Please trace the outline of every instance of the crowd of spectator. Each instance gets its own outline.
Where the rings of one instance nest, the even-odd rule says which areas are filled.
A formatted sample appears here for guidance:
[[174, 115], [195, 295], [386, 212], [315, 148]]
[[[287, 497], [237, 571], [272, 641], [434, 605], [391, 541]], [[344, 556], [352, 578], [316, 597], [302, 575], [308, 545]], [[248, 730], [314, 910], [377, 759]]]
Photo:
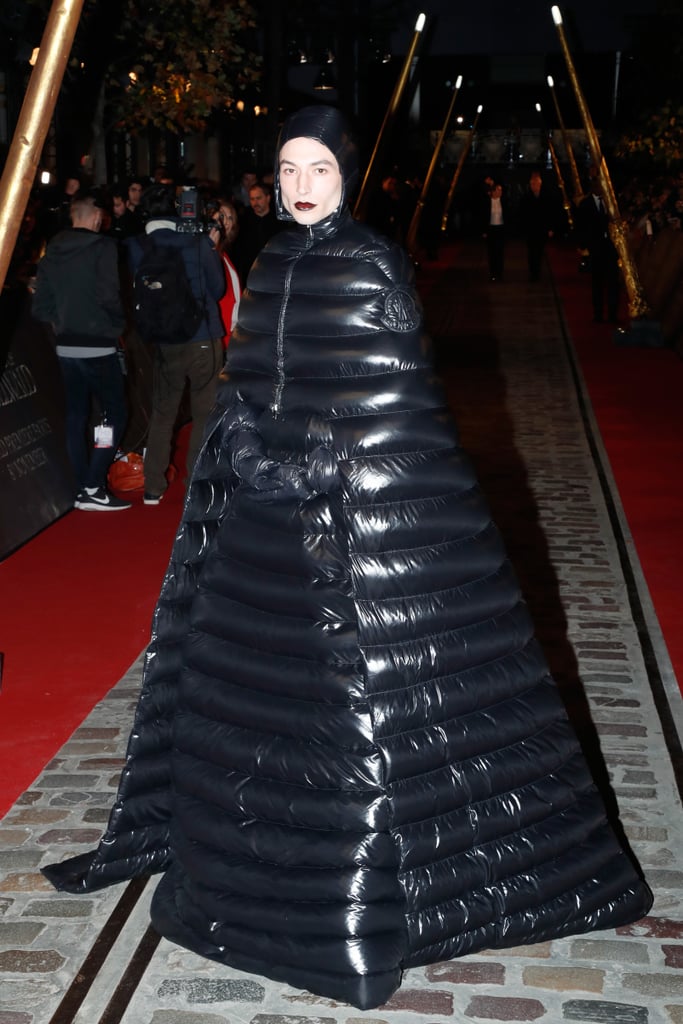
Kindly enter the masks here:
[[648, 235], [655, 235], [667, 228], [678, 231], [683, 230], [683, 170], [677, 173], [654, 175], [640, 175], [632, 177], [619, 190], [619, 202], [621, 215], [632, 229]]
[[[167, 486], [172, 442], [177, 422], [192, 419], [187, 468], [188, 476], [210, 407], [249, 266], [265, 242], [281, 226], [270, 210], [271, 186], [250, 168], [233, 187], [186, 179], [177, 182], [162, 165], [149, 177], [133, 176], [123, 183], [94, 187], [78, 171], [67, 174], [56, 187], [36, 187], [26, 205], [4, 285], [51, 338], [64, 379], [68, 452], [75, 479], [75, 507], [87, 510], [131, 508], [131, 503], [112, 494], [106, 484], [116, 453], [144, 453], [144, 504], [158, 504]], [[151, 245], [157, 264], [172, 263], [169, 252], [179, 247], [185, 273], [177, 278], [193, 291], [193, 307], [200, 314], [186, 337], [144, 337], [138, 296], [158, 293], [138, 290], [136, 271]], [[174, 299], [181, 290], [170, 285]], [[94, 423], [94, 441], [88, 439]]]
[[[255, 168], [247, 168], [233, 185], [227, 186], [215, 182], [190, 179], [175, 180], [164, 165], [159, 165], [150, 176], [133, 176], [124, 181], [95, 187], [80, 170], [66, 174], [57, 186], [38, 186], [32, 191], [26, 207], [7, 276], [7, 286], [17, 282], [29, 283], [35, 274], [35, 268], [49, 240], [59, 231], [70, 226], [70, 205], [75, 196], [92, 195], [102, 212], [102, 232], [121, 242], [145, 230], [139, 206], [145, 189], [153, 184], [163, 184], [173, 188], [188, 186], [196, 187], [200, 196], [199, 212], [208, 230], [215, 210], [224, 202], [232, 203], [238, 215], [238, 229], [231, 232], [232, 238], [230, 245], [238, 250], [241, 245], [247, 245], [246, 237], [238, 244], [239, 226], [253, 218], [255, 204], [261, 209], [269, 198], [272, 173], [267, 171], [260, 175]], [[259, 195], [251, 202], [250, 189], [259, 188]]]
[[[68, 173], [57, 188], [38, 187], [32, 194], [27, 205], [8, 274], [8, 284], [17, 279], [25, 282], [33, 276], [36, 263], [50, 237], [69, 223], [69, 206], [74, 194], [94, 194], [103, 212], [103, 231], [120, 241], [142, 230], [139, 203], [145, 187], [153, 183], [187, 184], [186, 180], [176, 183], [164, 166], [158, 166], [151, 177], [134, 176], [123, 182], [93, 189], [81, 172]], [[643, 234], [655, 235], [666, 228], [679, 231], [683, 228], [683, 171], [675, 173], [639, 174], [628, 179], [617, 188], [620, 211], [630, 228]], [[233, 203], [238, 215], [238, 223], [253, 221], [258, 215], [250, 201], [249, 191], [254, 186], [262, 191], [254, 196], [257, 208], [267, 206], [272, 175], [269, 171], [259, 174], [251, 166], [243, 171], [236, 182], [226, 188], [215, 182], [197, 182], [206, 210], [225, 201]], [[396, 188], [396, 176], [393, 172], [386, 177], [377, 193], [370, 219], [381, 229], [388, 229], [383, 219], [386, 206], [391, 205], [389, 234], [403, 241], [413, 207], [407, 202], [397, 213], [392, 209], [399, 206], [389, 186]], [[245, 235], [238, 244], [239, 231], [235, 231], [230, 247], [235, 249], [243, 277], [245, 259], [240, 259], [239, 248], [249, 249]], [[412, 181], [403, 188], [414, 202], [418, 191]], [[400, 223], [400, 231], [394, 231], [394, 220]], [[257, 227], [263, 226], [259, 219]]]
[[[131, 313], [132, 286], [131, 253], [146, 230], [145, 199], [155, 186], [168, 192], [171, 212], [183, 219], [188, 192], [194, 197], [191, 231], [204, 235], [220, 257], [224, 282], [217, 302], [217, 328], [210, 332], [219, 349], [226, 346], [237, 315], [241, 292], [252, 262], [270, 237], [283, 226], [276, 218], [272, 206], [272, 173], [258, 174], [256, 169], [248, 166], [231, 186], [208, 181], [177, 181], [162, 164], [149, 177], [132, 176], [123, 183], [95, 187], [78, 171], [66, 174], [57, 187], [36, 187], [27, 202], [4, 287], [26, 289], [35, 295], [36, 270], [51, 240], [71, 228], [77, 203], [87, 200], [88, 228], [114, 241], [119, 255], [119, 284], [125, 325], [120, 333], [119, 350], [127, 375], [128, 411], [125, 434], [119, 423], [115, 442], [139, 452], [148, 441], [150, 396], [153, 386], [148, 346], [140, 344]], [[489, 176], [461, 190], [461, 203], [448, 229], [467, 233], [468, 227], [486, 239], [491, 282], [503, 279], [504, 238], [511, 232], [527, 240], [529, 280], [539, 280], [543, 248], [548, 238], [571, 238], [589, 254], [587, 264], [592, 276], [594, 319], [617, 323], [618, 259], [607, 230], [608, 219], [595, 178], [575, 210], [574, 225], [567, 216], [553, 175], [533, 171], [527, 181], [511, 180], [504, 185]], [[634, 176], [617, 185], [619, 212], [634, 235], [642, 237], [683, 228], [683, 171], [677, 173]], [[420, 175], [401, 174], [394, 168], [383, 177], [368, 206], [367, 221], [404, 246], [410, 245], [409, 228], [422, 186]], [[422, 259], [435, 259], [440, 238], [445, 189], [441, 180], [430, 204], [425, 204], [420, 232], [410, 254], [417, 267]], [[144, 498], [148, 504], [158, 503], [163, 492], [166, 454], [162, 457], [156, 485]], [[175, 405], [169, 420], [176, 421]], [[183, 378], [176, 389], [181, 396]], [[93, 489], [102, 482], [89, 481]]]

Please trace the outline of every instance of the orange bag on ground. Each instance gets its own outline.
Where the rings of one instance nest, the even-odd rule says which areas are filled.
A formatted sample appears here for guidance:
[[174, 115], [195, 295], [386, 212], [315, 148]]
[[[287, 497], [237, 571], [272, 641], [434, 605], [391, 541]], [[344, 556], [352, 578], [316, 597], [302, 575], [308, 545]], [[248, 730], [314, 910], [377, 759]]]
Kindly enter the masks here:
[[142, 456], [134, 451], [116, 458], [110, 467], [108, 474], [108, 484], [114, 490], [126, 492], [144, 490], [144, 466]]

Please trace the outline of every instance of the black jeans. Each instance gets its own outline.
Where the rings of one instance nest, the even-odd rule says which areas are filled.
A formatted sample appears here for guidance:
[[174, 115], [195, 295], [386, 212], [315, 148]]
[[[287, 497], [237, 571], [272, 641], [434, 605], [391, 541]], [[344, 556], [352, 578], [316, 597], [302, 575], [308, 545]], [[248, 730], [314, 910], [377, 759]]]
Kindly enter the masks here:
[[[125, 428], [127, 412], [123, 377], [117, 355], [111, 354], [89, 358], [58, 356], [65, 389], [66, 413], [66, 437], [67, 451], [75, 474], [77, 491], [84, 487], [97, 488], [106, 486], [107, 472], [116, 452], [117, 446]], [[94, 447], [89, 426], [94, 398], [96, 405], [96, 416], [106, 421], [113, 431], [112, 447]]]

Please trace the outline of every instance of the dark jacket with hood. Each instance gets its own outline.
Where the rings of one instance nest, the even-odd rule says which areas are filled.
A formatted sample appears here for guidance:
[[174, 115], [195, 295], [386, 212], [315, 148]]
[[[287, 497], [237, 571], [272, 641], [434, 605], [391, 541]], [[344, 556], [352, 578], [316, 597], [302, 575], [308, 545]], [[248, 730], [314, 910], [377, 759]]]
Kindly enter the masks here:
[[125, 322], [121, 298], [116, 243], [102, 234], [83, 228], [70, 228], [60, 232], [49, 242], [44, 257], [38, 264], [36, 287], [32, 302], [32, 312], [35, 318], [53, 325], [59, 346], [75, 345], [79, 347], [110, 348], [114, 346]]
[[[345, 190], [338, 210], [320, 223], [281, 232], [260, 254], [251, 272], [230, 346], [220, 401], [197, 464], [158, 608], [127, 763], [106, 836], [96, 852], [46, 870], [57, 886], [81, 892], [149, 871], [164, 871], [153, 900], [152, 921], [161, 934], [210, 958], [366, 1009], [391, 997], [406, 967], [440, 961], [485, 947], [510, 946], [625, 923], [646, 913], [650, 894], [615, 837], [539, 647], [515, 578], [434, 373], [409, 263], [402, 249], [348, 216]], [[349, 185], [354, 156], [337, 111], [315, 106], [290, 118], [280, 139], [313, 136], [333, 151]], [[275, 202], [285, 217], [277, 179]]]
[[[217, 303], [225, 291], [225, 276], [221, 260], [208, 236], [200, 233], [185, 233], [177, 231], [179, 218], [171, 216], [148, 219], [144, 232], [157, 246], [165, 248], [176, 248], [181, 251], [189, 285], [202, 310], [202, 319], [191, 341], [196, 342], [220, 338], [225, 334]], [[136, 235], [124, 241], [129, 253], [131, 276], [133, 280], [143, 254], [143, 245], [140, 236]]]

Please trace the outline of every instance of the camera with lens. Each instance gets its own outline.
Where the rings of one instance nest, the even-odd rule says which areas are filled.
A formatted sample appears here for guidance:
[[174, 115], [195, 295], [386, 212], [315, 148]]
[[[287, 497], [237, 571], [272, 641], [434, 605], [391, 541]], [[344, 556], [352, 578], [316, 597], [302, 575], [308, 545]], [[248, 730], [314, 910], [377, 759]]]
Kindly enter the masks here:
[[177, 232], [194, 234], [207, 233], [213, 225], [211, 218], [206, 214], [199, 191], [195, 186], [183, 186], [178, 193], [176, 203], [179, 220], [176, 228]]
[[216, 198], [211, 198], [206, 201], [204, 208], [208, 231], [214, 230], [218, 232], [219, 237], [222, 239], [226, 236], [226, 230], [222, 214], [220, 212], [220, 203]]

